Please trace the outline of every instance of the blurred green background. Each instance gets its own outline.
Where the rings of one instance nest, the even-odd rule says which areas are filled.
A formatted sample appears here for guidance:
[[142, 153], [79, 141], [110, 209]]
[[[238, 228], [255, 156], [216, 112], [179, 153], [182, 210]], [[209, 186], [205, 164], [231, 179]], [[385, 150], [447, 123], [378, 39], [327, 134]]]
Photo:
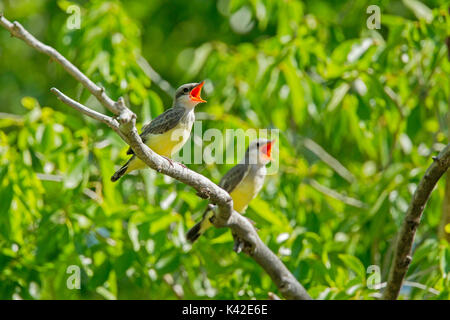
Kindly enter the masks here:
[[[0, 0], [0, 9], [9, 20], [17, 20], [39, 39], [57, 49], [95, 81], [102, 84], [113, 98], [123, 95], [138, 116], [139, 127], [171, 105], [173, 89], [184, 83], [207, 79], [203, 95], [209, 102], [196, 108], [204, 130], [211, 128], [279, 128], [280, 166], [278, 174], [268, 177], [265, 187], [246, 212], [255, 223], [262, 239], [281, 259], [315, 299], [373, 299], [379, 297], [378, 279], [385, 283], [392, 257], [394, 241], [414, 190], [435, 155], [449, 142], [450, 64], [445, 40], [450, 28], [447, 0], [362, 1], [224, 0], [96, 1]], [[252, 259], [232, 252], [232, 238], [228, 230], [211, 230], [191, 247], [183, 234], [199, 219], [208, 202], [197, 197], [193, 189], [147, 169], [111, 184], [109, 177], [127, 158], [125, 143], [111, 130], [61, 104], [48, 90], [53, 86], [93, 108], [104, 111], [100, 105], [58, 65], [0, 28], [0, 299], [267, 299], [269, 290], [279, 294], [270, 279]], [[401, 293], [401, 299], [450, 299], [450, 208], [444, 192], [450, 182], [447, 174], [439, 183], [428, 203], [415, 240], [413, 260]], [[216, 182], [231, 165], [187, 165]], [[368, 29], [368, 5], [378, 5], [381, 10], [381, 29]], [[70, 265], [81, 267], [81, 289], [69, 289]], [[80, 7], [81, 29], [68, 29], [75, 16], [66, 11], [73, 3]]]

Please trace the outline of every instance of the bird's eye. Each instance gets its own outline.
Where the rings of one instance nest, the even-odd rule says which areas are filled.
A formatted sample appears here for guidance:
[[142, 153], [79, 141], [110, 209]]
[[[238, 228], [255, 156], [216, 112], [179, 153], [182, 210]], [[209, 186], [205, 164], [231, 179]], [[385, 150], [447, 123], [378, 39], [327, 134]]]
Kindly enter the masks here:
[[260, 145], [260, 143], [258, 141], [256, 145], [257, 145], [258, 148]]
[[186, 93], [189, 91], [188, 88], [184, 88], [183, 91]]

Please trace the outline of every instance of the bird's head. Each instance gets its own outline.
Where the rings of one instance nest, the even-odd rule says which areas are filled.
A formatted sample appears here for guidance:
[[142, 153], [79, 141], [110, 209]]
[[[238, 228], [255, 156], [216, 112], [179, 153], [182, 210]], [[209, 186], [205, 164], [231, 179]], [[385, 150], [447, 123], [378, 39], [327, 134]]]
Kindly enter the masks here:
[[258, 164], [265, 165], [270, 162], [273, 158], [272, 157], [272, 148], [276, 140], [258, 139], [251, 142], [246, 152], [246, 160], [251, 164]]
[[182, 106], [188, 109], [192, 109], [194, 107], [199, 103], [207, 102], [200, 97], [201, 91], [205, 81], [203, 81], [199, 83], [193, 83], [185, 84], [181, 86], [176, 90], [174, 103], [177, 105]]

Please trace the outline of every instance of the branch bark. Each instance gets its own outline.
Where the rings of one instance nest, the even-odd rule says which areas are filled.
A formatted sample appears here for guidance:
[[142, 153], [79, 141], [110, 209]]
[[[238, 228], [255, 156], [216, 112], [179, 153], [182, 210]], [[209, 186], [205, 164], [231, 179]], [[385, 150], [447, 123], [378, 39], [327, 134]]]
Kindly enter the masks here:
[[414, 193], [406, 214], [402, 227], [398, 236], [394, 258], [391, 268], [386, 288], [383, 294], [383, 299], [390, 300], [395, 300], [398, 296], [407, 271], [412, 260], [411, 251], [416, 231], [419, 225], [426, 204], [435, 186], [444, 173], [446, 172], [450, 165], [450, 143], [441, 151], [437, 157], [433, 157], [433, 162], [424, 175]]
[[71, 75], [95, 96], [97, 100], [116, 116], [111, 117], [93, 110], [70, 98], [55, 88], [50, 89], [60, 101], [80, 112], [107, 125], [117, 133], [133, 150], [138, 157], [151, 168], [173, 178], [194, 188], [199, 196], [206, 199], [217, 206], [216, 215], [214, 225], [219, 228], [225, 227], [230, 228], [239, 248], [251, 257], [267, 272], [286, 299], [310, 300], [311, 298], [303, 287], [289, 271], [281, 261], [261, 240], [251, 223], [233, 209], [233, 201], [228, 193], [205, 177], [177, 163], [172, 164], [145, 145], [142, 141], [135, 126], [136, 116], [132, 111], [127, 108], [123, 99], [113, 100], [106, 94], [104, 89], [93, 82], [55, 49], [42, 43], [33, 36], [21, 25], [17, 22], [10, 22], [0, 12], [0, 25], [9, 31], [11, 35], [22, 40], [30, 46], [47, 55], [58, 63]]

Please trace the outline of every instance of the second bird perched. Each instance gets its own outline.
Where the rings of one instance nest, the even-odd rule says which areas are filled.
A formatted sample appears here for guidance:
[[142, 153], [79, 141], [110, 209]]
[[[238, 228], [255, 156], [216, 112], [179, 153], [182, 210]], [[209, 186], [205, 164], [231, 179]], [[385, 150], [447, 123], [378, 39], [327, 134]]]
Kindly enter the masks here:
[[[200, 95], [204, 82], [184, 84], [176, 90], [173, 106], [147, 124], [143, 126], [141, 136], [144, 143], [161, 156], [166, 157], [169, 161], [173, 154], [177, 153], [183, 146], [189, 138], [193, 124], [195, 120], [194, 107], [198, 104], [206, 101], [202, 99]], [[131, 158], [111, 177], [111, 181], [116, 181], [124, 175], [132, 171], [146, 167], [145, 163], [135, 156], [133, 151], [130, 147], [126, 154], [132, 154]]]
[[[251, 200], [255, 198], [263, 186], [266, 174], [266, 166], [272, 159], [271, 153], [274, 140], [270, 141], [265, 139], [259, 139], [251, 142], [243, 158], [240, 163], [233, 167], [224, 175], [219, 184], [219, 186], [229, 193], [233, 201], [233, 209], [240, 213], [244, 213], [248, 206]], [[190, 242], [196, 241], [208, 228], [212, 226], [211, 220], [214, 215], [213, 211], [208, 208], [204, 213], [201, 221], [189, 230], [186, 236]]]

